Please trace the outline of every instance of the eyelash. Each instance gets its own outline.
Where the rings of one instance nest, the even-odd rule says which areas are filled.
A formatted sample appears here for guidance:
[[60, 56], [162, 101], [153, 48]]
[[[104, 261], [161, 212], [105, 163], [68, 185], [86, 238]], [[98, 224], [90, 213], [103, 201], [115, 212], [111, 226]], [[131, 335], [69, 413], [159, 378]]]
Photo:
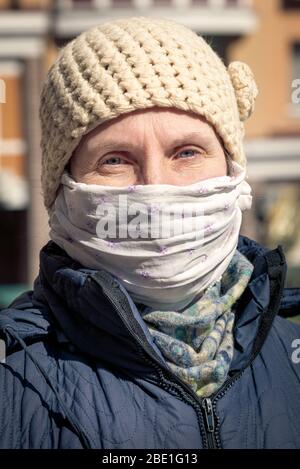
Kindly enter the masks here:
[[[203, 150], [202, 152], [193, 148], [188, 148], [183, 150], [182, 150], [177, 154], [182, 154], [180, 153], [191, 151], [200, 155], [201, 156], [203, 156], [205, 152]], [[104, 164], [111, 159], [118, 158], [122, 158], [120, 157], [113, 157], [113, 156], [109, 158], [108, 159], [103, 161], [102, 164]], [[192, 157], [186, 157], [188, 158], [182, 158], [184, 159], [188, 159]], [[109, 165], [112, 166], [118, 166], [116, 165]]]

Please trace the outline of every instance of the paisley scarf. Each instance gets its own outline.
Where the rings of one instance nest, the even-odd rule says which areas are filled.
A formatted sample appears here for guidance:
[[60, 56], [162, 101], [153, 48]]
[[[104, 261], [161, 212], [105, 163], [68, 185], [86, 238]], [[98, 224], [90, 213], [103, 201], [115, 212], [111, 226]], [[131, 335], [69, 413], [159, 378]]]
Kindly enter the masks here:
[[234, 304], [244, 291], [250, 279], [254, 267], [243, 254], [236, 250], [234, 256], [220, 279], [206, 290], [201, 298], [181, 311], [161, 311], [150, 307], [140, 310], [141, 314], [149, 329], [156, 343], [166, 360], [168, 365], [173, 372], [193, 388], [198, 396], [207, 397], [219, 389], [226, 379], [233, 356], [234, 347], [233, 336], [233, 328], [235, 316], [233, 309]]

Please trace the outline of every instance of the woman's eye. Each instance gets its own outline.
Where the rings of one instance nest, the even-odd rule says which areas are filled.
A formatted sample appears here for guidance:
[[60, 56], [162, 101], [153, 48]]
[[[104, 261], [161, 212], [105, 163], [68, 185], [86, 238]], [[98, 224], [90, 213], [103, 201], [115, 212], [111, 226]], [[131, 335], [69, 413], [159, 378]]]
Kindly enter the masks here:
[[[192, 149], [186, 149], [182, 151], [177, 154], [177, 155], [181, 155], [185, 153], [190, 153], [190, 154], [186, 156], [189, 157], [196, 155], [195, 154], [197, 154], [200, 156], [203, 156], [203, 153], [198, 150]], [[191, 155], [192, 152], [194, 155]], [[184, 157], [183, 159], [185, 159]]]
[[112, 157], [110, 158], [109, 158], [105, 160], [104, 160], [102, 164], [109, 164], [110, 161], [114, 161], [115, 162], [111, 165], [116, 165], [115, 161], [116, 162], [117, 160], [117, 165], [122, 159], [119, 157]]

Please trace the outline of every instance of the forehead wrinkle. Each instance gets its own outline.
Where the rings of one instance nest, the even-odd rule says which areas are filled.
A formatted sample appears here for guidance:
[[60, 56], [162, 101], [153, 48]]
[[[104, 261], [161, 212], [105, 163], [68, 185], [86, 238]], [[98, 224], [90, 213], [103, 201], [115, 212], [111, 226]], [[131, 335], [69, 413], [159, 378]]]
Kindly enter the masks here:
[[[93, 151], [98, 150], [106, 150], [104, 151], [122, 148], [132, 149], [134, 150], [140, 146], [136, 143], [132, 142], [132, 140], [117, 140], [109, 138], [107, 141], [97, 143], [92, 149]], [[188, 139], [192, 139], [196, 137], [204, 139], [208, 138], [207, 132], [195, 131], [194, 132], [190, 132], [172, 140], [172, 138], [169, 140], [171, 141], [170, 145], [176, 147], [181, 145], [187, 141]]]

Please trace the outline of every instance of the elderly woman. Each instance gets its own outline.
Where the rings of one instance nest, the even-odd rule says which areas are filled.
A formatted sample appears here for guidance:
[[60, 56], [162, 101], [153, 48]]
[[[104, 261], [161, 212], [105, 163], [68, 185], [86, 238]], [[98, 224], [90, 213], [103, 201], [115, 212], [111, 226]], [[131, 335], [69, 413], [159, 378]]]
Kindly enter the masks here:
[[205, 40], [184, 26], [166, 19], [132, 17], [108, 22], [84, 32], [61, 49], [43, 84], [40, 107], [42, 135], [42, 182], [44, 201], [49, 214], [50, 240], [40, 251], [40, 270], [33, 289], [20, 296], [0, 314], [0, 332], [6, 344], [6, 361], [0, 365], [1, 395], [1, 418], [0, 447], [5, 448], [145, 448], [159, 449], [218, 448], [300, 448], [300, 378], [299, 349], [300, 328], [283, 317], [296, 312], [300, 297], [299, 291], [284, 289], [286, 262], [281, 246], [270, 250], [239, 234], [243, 211], [251, 206], [251, 189], [246, 179], [246, 162], [243, 150], [244, 122], [253, 111], [257, 90], [251, 70], [245, 63], [233, 62], [227, 68]]

